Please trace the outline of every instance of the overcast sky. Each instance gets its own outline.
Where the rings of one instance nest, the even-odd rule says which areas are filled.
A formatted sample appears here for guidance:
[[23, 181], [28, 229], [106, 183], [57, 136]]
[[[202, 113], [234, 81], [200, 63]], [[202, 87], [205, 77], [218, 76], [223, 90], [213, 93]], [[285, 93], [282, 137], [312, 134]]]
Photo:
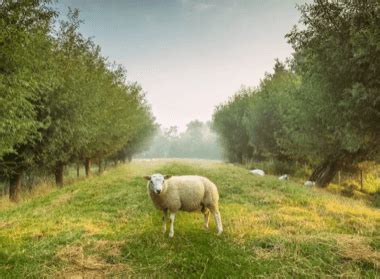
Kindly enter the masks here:
[[128, 80], [139, 82], [147, 93], [147, 98], [159, 123], [165, 127], [177, 125], [182, 131], [187, 123], [194, 119], [205, 121], [210, 120], [215, 106], [225, 101], [243, 85], [252, 86], [258, 85], [265, 72], [271, 71], [275, 58], [283, 60], [293, 52], [283, 36], [298, 22], [299, 14], [295, 6], [306, 1], [299, 0], [119, 0], [59, 0], [58, 6], [63, 16], [67, 11], [67, 7], [78, 8], [84, 21], [81, 31], [87, 37], [93, 37], [94, 41], [101, 46], [103, 55], [114, 61], [125, 66], [128, 73]]

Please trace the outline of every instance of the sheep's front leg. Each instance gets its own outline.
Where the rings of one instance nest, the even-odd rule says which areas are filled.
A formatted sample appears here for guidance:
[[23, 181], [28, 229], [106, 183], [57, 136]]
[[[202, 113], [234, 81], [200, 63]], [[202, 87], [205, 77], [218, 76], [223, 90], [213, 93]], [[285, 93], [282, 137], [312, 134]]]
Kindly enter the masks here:
[[167, 213], [167, 209], [165, 209], [163, 210], [162, 225], [162, 230], [164, 234], [166, 231], [166, 225]]
[[170, 215], [170, 226], [169, 237], [173, 237], [174, 235], [174, 227], [175, 213], [171, 212]]

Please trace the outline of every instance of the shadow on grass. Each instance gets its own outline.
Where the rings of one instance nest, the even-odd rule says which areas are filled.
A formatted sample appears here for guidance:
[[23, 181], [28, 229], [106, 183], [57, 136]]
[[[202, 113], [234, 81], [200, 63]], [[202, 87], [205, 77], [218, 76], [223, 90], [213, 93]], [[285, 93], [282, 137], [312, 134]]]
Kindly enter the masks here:
[[242, 276], [249, 276], [253, 274], [253, 265], [252, 258], [245, 249], [234, 244], [225, 236], [217, 237], [214, 233], [201, 230], [192, 230], [182, 231], [178, 229], [173, 239], [168, 238], [167, 234], [163, 234], [153, 229], [131, 237], [122, 248], [122, 256], [123, 260], [131, 264], [136, 272], [154, 277], [197, 277], [204, 276], [207, 278], [214, 277], [221, 278], [228, 275], [239, 274]]
[[149, 277], [168, 278], [237, 278], [254, 278], [298, 278], [323, 277], [358, 276], [371, 277], [379, 275], [377, 267], [367, 262], [357, 262], [346, 259], [340, 255], [334, 242], [329, 240], [313, 239], [301, 241], [280, 236], [276, 237], [260, 236], [237, 243], [228, 233], [218, 237], [211, 231], [207, 231], [181, 228], [177, 230], [173, 239], [168, 238], [167, 234], [163, 235], [156, 229], [149, 230], [142, 233], [129, 236], [121, 248], [121, 262], [129, 264], [136, 274]]

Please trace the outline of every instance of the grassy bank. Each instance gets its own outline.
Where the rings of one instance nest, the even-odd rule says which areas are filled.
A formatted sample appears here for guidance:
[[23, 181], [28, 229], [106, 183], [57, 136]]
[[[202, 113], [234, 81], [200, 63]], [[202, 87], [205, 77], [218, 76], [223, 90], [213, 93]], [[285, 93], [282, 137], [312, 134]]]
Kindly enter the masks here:
[[[18, 205], [9, 204], [0, 208], [0, 278], [82, 277], [86, 278], [114, 276], [119, 277], [193, 278], [238, 277], [278, 278], [311, 277], [362, 277], [375, 278], [380, 276], [380, 211], [367, 205], [364, 201], [357, 201], [313, 189], [307, 189], [292, 181], [281, 182], [275, 177], [255, 177], [242, 168], [215, 162], [199, 161], [148, 161], [139, 161], [110, 170], [102, 176], [76, 182], [69, 186], [25, 201]], [[221, 210], [225, 231], [221, 237], [215, 236], [215, 227], [212, 221], [210, 231], [202, 230], [203, 218], [200, 213], [181, 213], [177, 215], [174, 240], [161, 233], [160, 212], [154, 209], [146, 193], [146, 182], [140, 177], [154, 172], [173, 174], [198, 174], [207, 176], [218, 185], [221, 196]]]

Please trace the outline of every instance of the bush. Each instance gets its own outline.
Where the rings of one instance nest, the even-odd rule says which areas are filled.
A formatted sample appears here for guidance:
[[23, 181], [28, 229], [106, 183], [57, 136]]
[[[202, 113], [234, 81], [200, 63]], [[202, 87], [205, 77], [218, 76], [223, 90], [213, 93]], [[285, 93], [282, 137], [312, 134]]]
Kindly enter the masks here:
[[355, 186], [354, 184], [350, 184], [350, 185], [343, 188], [341, 192], [342, 195], [348, 197], [353, 197], [354, 195]]
[[296, 171], [296, 164], [292, 161], [286, 161], [274, 160], [273, 163], [274, 173], [280, 175], [286, 174], [290, 175], [294, 175], [294, 174]]

